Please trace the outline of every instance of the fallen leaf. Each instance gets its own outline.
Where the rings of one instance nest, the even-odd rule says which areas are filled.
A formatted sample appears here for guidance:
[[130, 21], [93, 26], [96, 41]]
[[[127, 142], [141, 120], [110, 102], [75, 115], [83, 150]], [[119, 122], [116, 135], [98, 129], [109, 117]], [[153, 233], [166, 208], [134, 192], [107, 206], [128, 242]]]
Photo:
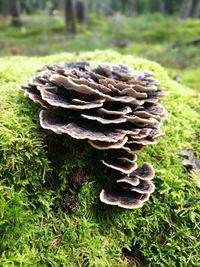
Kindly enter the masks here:
[[178, 154], [185, 157], [185, 158], [182, 162], [183, 165], [187, 171], [191, 173], [191, 175], [193, 178], [195, 182], [195, 183], [200, 190], [200, 161], [199, 159], [195, 159], [193, 151], [185, 149], [178, 151]]
[[189, 171], [196, 171], [200, 170], [200, 160], [194, 158], [194, 154], [191, 150], [183, 149], [178, 152], [178, 154], [183, 156], [187, 159], [182, 160], [184, 161], [182, 162], [184, 167]]

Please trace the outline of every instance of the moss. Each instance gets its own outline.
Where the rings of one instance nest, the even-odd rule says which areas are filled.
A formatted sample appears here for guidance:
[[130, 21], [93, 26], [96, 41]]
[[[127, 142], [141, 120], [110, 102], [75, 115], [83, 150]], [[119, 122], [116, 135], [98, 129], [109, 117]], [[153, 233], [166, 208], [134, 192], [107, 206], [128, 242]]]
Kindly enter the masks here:
[[196, 68], [198, 69], [191, 69], [186, 71], [186, 70], [183, 71], [179, 73], [181, 81], [188, 86], [191, 86], [189, 87], [193, 88], [199, 92], [200, 90], [200, 85], [199, 81], [200, 73], [200, 68]]
[[[194, 149], [198, 157], [200, 152], [195, 135], [200, 126], [199, 113], [197, 102], [200, 98], [196, 92], [191, 89], [184, 87], [169, 79], [164, 70], [157, 64], [144, 59], [140, 59], [129, 56], [123, 56], [111, 51], [98, 51], [91, 53], [85, 53], [78, 56], [74, 54], [60, 54], [53, 56], [34, 58], [21, 57], [5, 58], [0, 60], [0, 169], [1, 184], [0, 213], [1, 218], [0, 229], [0, 249], [1, 257], [0, 266], [104, 266], [166, 266], [198, 266], [200, 249], [199, 238], [199, 193], [193, 180], [184, 171], [181, 163], [182, 159], [177, 155], [177, 150], [184, 148]], [[139, 157], [139, 162], [150, 161], [156, 169], [156, 176], [154, 180], [156, 187], [156, 191], [148, 202], [140, 209], [131, 211], [104, 205], [99, 201], [99, 193], [102, 185], [109, 179], [104, 168], [98, 161], [98, 155], [83, 142], [79, 142], [70, 138], [62, 138], [57, 141], [52, 134], [40, 128], [38, 120], [39, 107], [24, 97], [19, 87], [44, 64], [67, 61], [88, 59], [97, 62], [107, 61], [127, 64], [132, 68], [150, 70], [154, 71], [156, 76], [166, 88], [169, 94], [164, 101], [164, 105], [170, 114], [163, 128], [166, 134], [160, 141], [158, 145], [147, 148]], [[69, 178], [75, 167], [82, 167], [87, 168], [88, 179], [78, 194], [81, 204], [71, 213], [63, 212], [60, 204]]]

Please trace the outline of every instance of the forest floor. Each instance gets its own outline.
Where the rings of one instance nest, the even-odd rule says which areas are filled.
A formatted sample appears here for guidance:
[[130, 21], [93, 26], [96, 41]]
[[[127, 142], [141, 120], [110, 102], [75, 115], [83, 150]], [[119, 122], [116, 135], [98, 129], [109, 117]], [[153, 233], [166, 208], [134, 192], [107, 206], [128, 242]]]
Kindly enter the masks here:
[[[178, 267], [200, 267], [200, 238], [200, 211], [198, 181], [198, 173], [188, 173], [184, 170], [181, 157], [177, 152], [182, 149], [189, 149], [194, 152], [196, 158], [200, 158], [199, 136], [200, 122], [199, 116], [200, 96], [200, 59], [199, 46], [185, 44], [189, 40], [198, 38], [200, 33], [200, 21], [196, 20], [180, 21], [176, 18], [163, 17], [156, 15], [127, 18], [117, 15], [113, 18], [100, 19], [90, 15], [87, 25], [78, 25], [78, 33], [74, 36], [66, 35], [63, 17], [58, 16], [41, 18], [37, 16], [25, 17], [23, 28], [15, 29], [6, 24], [0, 26], [0, 176], [0, 267], [20, 266], [25, 267], [29, 266], [110, 267]], [[38, 120], [39, 107], [24, 97], [19, 87], [43, 65], [66, 61], [84, 60], [88, 58], [95, 62], [109, 61], [115, 63], [120, 62], [134, 68], [154, 71], [156, 76], [169, 93], [162, 104], [168, 112], [168, 118], [162, 127], [166, 135], [161, 138], [158, 145], [147, 147], [138, 157], [138, 163], [151, 162], [157, 172], [154, 181], [157, 190], [143, 208], [130, 211], [102, 204], [99, 200], [99, 193], [103, 185], [108, 179], [103, 165], [94, 161], [90, 162], [88, 178], [78, 194], [80, 205], [69, 214], [60, 206], [65, 195], [68, 178], [79, 168], [87, 168], [85, 158], [97, 155], [82, 143], [72, 139], [58, 139], [54, 144], [56, 156], [52, 157], [45, 144], [56, 136], [41, 130]], [[145, 59], [133, 57], [138, 56], [159, 62], [167, 69], [171, 79], [160, 65]], [[97, 49], [106, 51], [88, 52]]]
[[195, 89], [200, 90], [199, 75], [200, 77], [200, 44], [193, 45], [186, 42], [199, 38], [200, 34], [200, 20], [191, 19], [182, 21], [176, 17], [169, 17], [158, 14], [132, 17], [125, 17], [119, 14], [106, 18], [99, 18], [90, 14], [87, 23], [78, 26], [77, 35], [67, 35], [65, 29], [64, 18], [61, 16], [48, 16], [44, 15], [27, 16], [23, 18], [24, 26], [18, 29], [11, 27], [5, 20], [0, 27], [0, 56], [20, 55], [39, 56], [54, 54], [61, 52], [73, 52], [78, 53], [84, 51], [89, 51], [109, 49], [115, 50], [123, 54], [133, 55], [146, 58], [157, 62], [167, 68], [171, 77]]

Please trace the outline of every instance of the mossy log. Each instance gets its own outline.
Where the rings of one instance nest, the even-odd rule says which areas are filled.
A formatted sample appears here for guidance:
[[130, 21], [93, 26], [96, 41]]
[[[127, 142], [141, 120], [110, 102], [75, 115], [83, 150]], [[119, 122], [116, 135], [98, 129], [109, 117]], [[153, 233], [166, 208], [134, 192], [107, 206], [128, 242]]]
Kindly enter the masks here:
[[[48, 57], [34, 58], [20, 57], [6, 58], [0, 59], [0, 195], [0, 213], [1, 217], [0, 230], [0, 266], [20, 265], [25, 266], [163, 266], [199, 266], [199, 249], [198, 242], [200, 215], [199, 194], [194, 181], [182, 168], [181, 159], [176, 152], [183, 148], [193, 149], [196, 153], [200, 153], [195, 134], [200, 129], [199, 110], [198, 102], [200, 98], [194, 90], [184, 87], [169, 78], [161, 66], [153, 62], [128, 56], [124, 56], [111, 51], [97, 51], [78, 55], [72, 54], [60, 54]], [[169, 93], [163, 103], [169, 114], [168, 119], [162, 129], [166, 133], [157, 146], [150, 146], [143, 151], [138, 158], [138, 163], [150, 162], [156, 170], [154, 181], [156, 188], [155, 193], [141, 209], [133, 210], [123, 210], [117, 207], [103, 205], [99, 200], [99, 193], [102, 187], [108, 180], [108, 174], [106, 168], [97, 160], [99, 156], [87, 143], [62, 136], [58, 137], [40, 127], [38, 116], [40, 107], [23, 96], [23, 91], [19, 88], [31, 76], [44, 65], [69, 61], [82, 61], [89, 60], [95, 63], [105, 62], [127, 64], [131, 69], [152, 71]], [[76, 205], [77, 200], [80, 204], [73, 209]], [[68, 212], [69, 204], [72, 211]]]

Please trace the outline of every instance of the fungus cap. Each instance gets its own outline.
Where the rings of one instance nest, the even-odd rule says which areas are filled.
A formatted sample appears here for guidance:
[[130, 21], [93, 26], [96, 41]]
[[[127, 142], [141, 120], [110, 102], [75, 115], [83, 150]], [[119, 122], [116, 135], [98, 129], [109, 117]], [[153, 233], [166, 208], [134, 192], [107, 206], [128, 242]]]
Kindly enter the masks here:
[[29, 97], [30, 99], [44, 108], [39, 115], [41, 127], [59, 134], [65, 134], [77, 139], [86, 139], [90, 145], [94, 148], [107, 153], [106, 157], [102, 154], [102, 163], [120, 174], [116, 180], [114, 186], [118, 187], [118, 192], [110, 192], [106, 189], [101, 191], [100, 198], [101, 201], [108, 204], [130, 209], [141, 207], [148, 198], [155, 188], [153, 184], [150, 180], [154, 177], [154, 168], [148, 163], [144, 163], [141, 167], [137, 167], [137, 158], [135, 154], [142, 150], [145, 146], [156, 143], [156, 139], [163, 134], [159, 128], [166, 116], [166, 111], [160, 104], [161, 99], [164, 94], [164, 89], [160, 86], [160, 82], [153, 77], [153, 73], [148, 71], [135, 71], [124, 65], [118, 64], [92, 64], [85, 61], [83, 62], [74, 62], [45, 66], [36, 76], [29, 79], [27, 85], [22, 87], [25, 96]]

